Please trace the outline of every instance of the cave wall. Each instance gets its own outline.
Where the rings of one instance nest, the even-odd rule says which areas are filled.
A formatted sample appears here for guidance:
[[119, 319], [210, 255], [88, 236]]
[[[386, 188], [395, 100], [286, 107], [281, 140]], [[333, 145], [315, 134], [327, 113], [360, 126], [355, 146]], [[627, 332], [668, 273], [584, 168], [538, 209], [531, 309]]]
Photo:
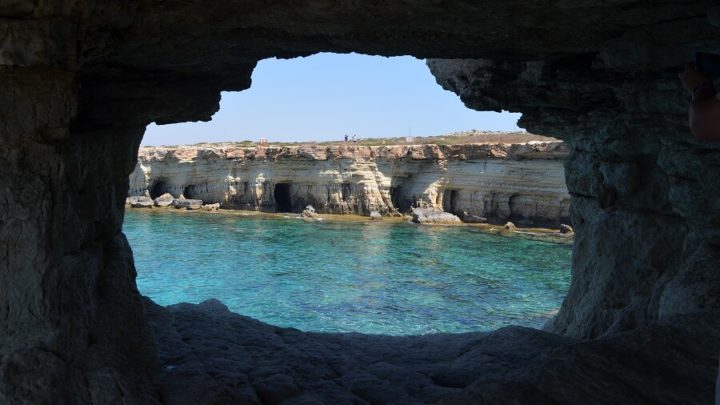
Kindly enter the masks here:
[[[7, 403], [23, 400], [33, 403], [111, 402], [123, 397], [130, 402], [152, 397], [152, 390], [146, 383], [155, 372], [155, 350], [135, 285], [132, 253], [121, 230], [124, 202], [128, 181], [123, 174], [132, 168], [143, 126], [98, 132], [67, 129], [78, 111], [77, 88], [73, 75], [58, 69], [34, 72], [2, 72], [3, 91], [0, 95], [0, 153], [3, 162], [0, 180], [0, 247], [3, 259], [0, 264], [0, 402]], [[118, 333], [118, 324], [133, 332], [129, 334]]]
[[[720, 242], [717, 224], [720, 217], [720, 205], [713, 196], [720, 195], [720, 183], [714, 175], [720, 168], [720, 145], [696, 142], [690, 135], [687, 124], [687, 99], [675, 72], [646, 72], [644, 76], [627, 77], [616, 70], [602, 82], [568, 83], [564, 78], [585, 75], [600, 61], [593, 59], [572, 67], [550, 63], [496, 63], [486, 60], [437, 60], [428, 62], [440, 85], [459, 94], [468, 107], [477, 109], [490, 108], [497, 103], [497, 97], [507, 97], [507, 90], [500, 91], [499, 86], [510, 88], [518, 105], [510, 104], [507, 108], [524, 110], [522, 125], [533, 131], [547, 131], [565, 140], [574, 150], [565, 165], [566, 181], [572, 197], [571, 214], [576, 233], [573, 261], [573, 278], [570, 291], [550, 330], [570, 336], [592, 338], [647, 325], [672, 315], [705, 312], [717, 313], [720, 308], [720, 274], [715, 270], [720, 258]], [[547, 93], [560, 95], [573, 103], [547, 99]], [[624, 63], [640, 62], [629, 57]], [[635, 58], [647, 56], [640, 53]]]
[[218, 109], [220, 90], [246, 90], [255, 62], [266, 57], [294, 57], [322, 51], [460, 59], [431, 61], [430, 66], [442, 86], [457, 92], [470, 108], [523, 112], [522, 126], [531, 131], [563, 138], [574, 150], [566, 168], [576, 235], [572, 288], [551, 329], [574, 337], [597, 337], [635, 328], [678, 314], [716, 317], [718, 309], [719, 157], [717, 147], [692, 141], [686, 126], [687, 99], [675, 75], [681, 65], [693, 60], [693, 52], [720, 50], [717, 7], [713, 1], [559, 1], [555, 2], [497, 1], [288, 1], [267, 2], [225, 1], [14, 0], [0, 3], [0, 155], [3, 159], [0, 206], [0, 394], [1, 402], [150, 403], [159, 398], [150, 384], [155, 368], [155, 352], [135, 286], [132, 254], [121, 232], [123, 204], [144, 126], [207, 119]]

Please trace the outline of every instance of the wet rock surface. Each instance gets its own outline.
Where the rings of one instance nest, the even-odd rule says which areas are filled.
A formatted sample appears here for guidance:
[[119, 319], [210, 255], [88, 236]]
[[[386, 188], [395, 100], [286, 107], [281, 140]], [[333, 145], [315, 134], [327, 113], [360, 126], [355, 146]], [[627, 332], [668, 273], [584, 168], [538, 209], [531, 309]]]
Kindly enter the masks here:
[[269, 325], [232, 313], [218, 301], [210, 300], [198, 305], [181, 304], [163, 308], [147, 301], [146, 306], [156, 338], [163, 369], [158, 381], [162, 399], [168, 403], [328, 403], [426, 403], [475, 404], [479, 403], [642, 404], [710, 403], [713, 399], [717, 360], [711, 353], [720, 349], [720, 329], [717, 322], [706, 323], [699, 317], [689, 317], [603, 339], [584, 341], [521, 327], [509, 327], [488, 333], [445, 334], [405, 337], [309, 333]]

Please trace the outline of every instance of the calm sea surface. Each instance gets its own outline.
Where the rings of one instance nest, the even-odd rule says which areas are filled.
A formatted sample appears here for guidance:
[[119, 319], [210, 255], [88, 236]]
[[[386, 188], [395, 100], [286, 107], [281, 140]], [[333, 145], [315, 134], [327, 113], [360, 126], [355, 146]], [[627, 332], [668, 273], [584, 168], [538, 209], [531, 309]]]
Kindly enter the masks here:
[[539, 328], [560, 305], [569, 285], [571, 246], [490, 235], [469, 227], [431, 227], [408, 224], [307, 222], [296, 219], [249, 218], [228, 214], [183, 214], [153, 211], [128, 210], [123, 228], [133, 248], [140, 292], [162, 305], [184, 302], [196, 303], [215, 297], [236, 312], [272, 324], [306, 331], [347, 332], [400, 335], [446, 332], [486, 331], [513, 324]]

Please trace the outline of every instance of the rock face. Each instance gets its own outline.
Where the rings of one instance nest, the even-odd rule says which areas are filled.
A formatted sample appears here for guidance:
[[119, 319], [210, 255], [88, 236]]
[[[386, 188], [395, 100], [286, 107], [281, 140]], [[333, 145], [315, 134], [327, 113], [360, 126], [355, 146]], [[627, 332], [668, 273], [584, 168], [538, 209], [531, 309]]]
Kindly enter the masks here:
[[462, 222], [458, 217], [450, 213], [441, 211], [440, 210], [421, 208], [414, 208], [412, 211], [412, 221], [419, 224], [458, 224]]
[[364, 403], [530, 404], [545, 403], [581, 404], [636, 404], [711, 403], [717, 361], [704, 351], [720, 351], [720, 329], [717, 318], [704, 326], [701, 317], [693, 316], [601, 339], [584, 341], [521, 327], [508, 327], [489, 333], [444, 334], [404, 337], [351, 334], [320, 334], [275, 327], [232, 313], [215, 300], [196, 305], [182, 304], [165, 308], [149, 303], [148, 311], [155, 334], [164, 371], [160, 379], [161, 396], [169, 403], [228, 403], [249, 404], [272, 403]]
[[136, 208], [151, 208], [156, 204], [150, 197], [144, 196], [134, 196], [128, 197], [126, 201], [131, 207]]
[[218, 203], [213, 203], [211, 204], [204, 204], [202, 207], [203, 210], [210, 211], [216, 211], [220, 209], [220, 204]]
[[[718, 352], [713, 323], [720, 313], [720, 198], [720, 149], [693, 141], [687, 127], [687, 97], [677, 79], [677, 71], [699, 51], [714, 52], [720, 49], [719, 6], [711, 0], [537, 2], [519, 1], [272, 1], [53, 1], [15, 0], [0, 2], [0, 191], [0, 402], [12, 403], [153, 403], [161, 400], [155, 377], [163, 375], [158, 365], [173, 345], [192, 352], [184, 356], [201, 370], [188, 375], [219, 382], [205, 392], [207, 397], [224, 395], [226, 354], [190, 350], [177, 340], [155, 339], [136, 287], [132, 253], [121, 231], [124, 203], [143, 131], [148, 124], [208, 120], [219, 107], [220, 92], [247, 89], [256, 61], [270, 57], [288, 58], [322, 52], [354, 52], [439, 58], [428, 62], [440, 85], [457, 93], [471, 109], [522, 112], [521, 126], [532, 132], [562, 138], [573, 151], [565, 163], [575, 241], [571, 290], [550, 329], [561, 336], [535, 338], [513, 334], [487, 340], [488, 352], [463, 351], [477, 369], [447, 365], [448, 374], [432, 374], [443, 387], [459, 387], [459, 401], [494, 403], [558, 402], [639, 403], [710, 403]], [[395, 346], [363, 363], [356, 373], [380, 367], [372, 374], [398, 385], [391, 377], [418, 377], [406, 372], [416, 359], [402, 354], [413, 346]], [[257, 381], [256, 391], [271, 403], [310, 387], [277, 372]], [[243, 329], [242, 324], [219, 321], [201, 342], [209, 344]], [[311, 375], [319, 384], [340, 375], [329, 360], [327, 372], [315, 373], [315, 368], [296, 368], [299, 376]], [[179, 337], [206, 331], [203, 317], [191, 317]], [[251, 341], [249, 354], [269, 345], [270, 338], [283, 340], [278, 332]], [[173, 374], [179, 402], [195, 385]], [[524, 346], [543, 346], [542, 355], [529, 361], [518, 356]], [[285, 338], [328, 343], [325, 336], [284, 333]], [[347, 340], [336, 339], [335, 352], [357, 352]], [[489, 378], [466, 386], [467, 376], [481, 374]], [[400, 359], [396, 369], [373, 359]], [[487, 369], [504, 369], [501, 379]], [[369, 391], [360, 383], [349, 392]], [[305, 365], [319, 358], [311, 350]], [[173, 334], [172, 322], [160, 328]], [[236, 362], [253, 364], [247, 355]], [[239, 388], [242, 374], [232, 374]]]
[[172, 205], [176, 208], [180, 209], [195, 210], [203, 208], [203, 201], [198, 199], [174, 199]]
[[461, 220], [466, 223], [485, 223], [488, 221], [487, 218], [468, 213], [469, 212], [463, 212], [461, 215]]
[[165, 193], [219, 203], [227, 207], [299, 212], [309, 203], [321, 213], [332, 213], [369, 215], [372, 210], [386, 215], [395, 211], [408, 212], [411, 207], [424, 207], [484, 217], [501, 223], [510, 218], [556, 227], [563, 221], [569, 221], [569, 195], [566, 190], [563, 163], [569, 151], [563, 143], [554, 142], [507, 145], [431, 145], [366, 147], [362, 146], [246, 147], [219, 144], [200, 147], [141, 147], [138, 163], [130, 178], [130, 195], [155, 195]]
[[[478, 109], [488, 109], [497, 101], [499, 80], [516, 90], [510, 108], [524, 111], [523, 124], [532, 131], [551, 130], [569, 144], [574, 151], [566, 162], [567, 185], [572, 197], [571, 209], [575, 240], [573, 260], [573, 282], [569, 293], [552, 327], [555, 332], [577, 337], [592, 338], [645, 325], [673, 314], [720, 310], [720, 302], [713, 297], [720, 293], [720, 282], [710, 264], [720, 260], [720, 237], [715, 224], [720, 223], [720, 203], [708, 197], [720, 193], [720, 182], [710, 178], [704, 173], [717, 171], [720, 152], [716, 145], [696, 143], [688, 133], [685, 99], [672, 72], [632, 79], [607, 76], [584, 84], [574, 83], [571, 91], [563, 90], [565, 77], [573, 75], [567, 70], [562, 74], [549, 64], [511, 63], [501, 65], [485, 60], [438, 60], [428, 63], [440, 84], [458, 93], [468, 106]], [[598, 56], [610, 63], [649, 63], [640, 55], [623, 54], [627, 60], [617, 61], [619, 48], [613, 48], [610, 55]], [[542, 119], [550, 109], [555, 121], [565, 123], [560, 127]], [[558, 96], [550, 105], [542, 101], [549, 90]], [[573, 104], [563, 98], [581, 93], [586, 95]], [[576, 74], [585, 71], [582, 64], [571, 69]], [[598, 103], [605, 103], [605, 108], [597, 109]]]
[[162, 207], [166, 207], [172, 204], [175, 198], [170, 194], [166, 193], [154, 199], [154, 202], [156, 206]]

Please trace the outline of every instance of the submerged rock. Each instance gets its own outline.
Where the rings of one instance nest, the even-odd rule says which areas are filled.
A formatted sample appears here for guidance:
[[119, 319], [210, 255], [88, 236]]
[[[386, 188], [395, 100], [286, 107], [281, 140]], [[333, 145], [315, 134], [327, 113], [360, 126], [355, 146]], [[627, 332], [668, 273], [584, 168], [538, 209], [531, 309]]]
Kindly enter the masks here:
[[195, 199], [175, 199], [173, 202], [173, 206], [178, 209], [183, 208], [189, 210], [195, 210], [203, 208], [203, 201]]
[[131, 197], [128, 197], [126, 201], [131, 207], [136, 208], [152, 208], [154, 204], [153, 200], [149, 197], [145, 196], [135, 196]]
[[170, 193], [166, 193], [154, 199], [154, 204], [159, 207], [166, 207], [172, 204], [174, 200], [174, 198]]
[[446, 212], [437, 210], [422, 208], [414, 208], [412, 211], [412, 221], [421, 224], [458, 224], [462, 222], [456, 215]]

